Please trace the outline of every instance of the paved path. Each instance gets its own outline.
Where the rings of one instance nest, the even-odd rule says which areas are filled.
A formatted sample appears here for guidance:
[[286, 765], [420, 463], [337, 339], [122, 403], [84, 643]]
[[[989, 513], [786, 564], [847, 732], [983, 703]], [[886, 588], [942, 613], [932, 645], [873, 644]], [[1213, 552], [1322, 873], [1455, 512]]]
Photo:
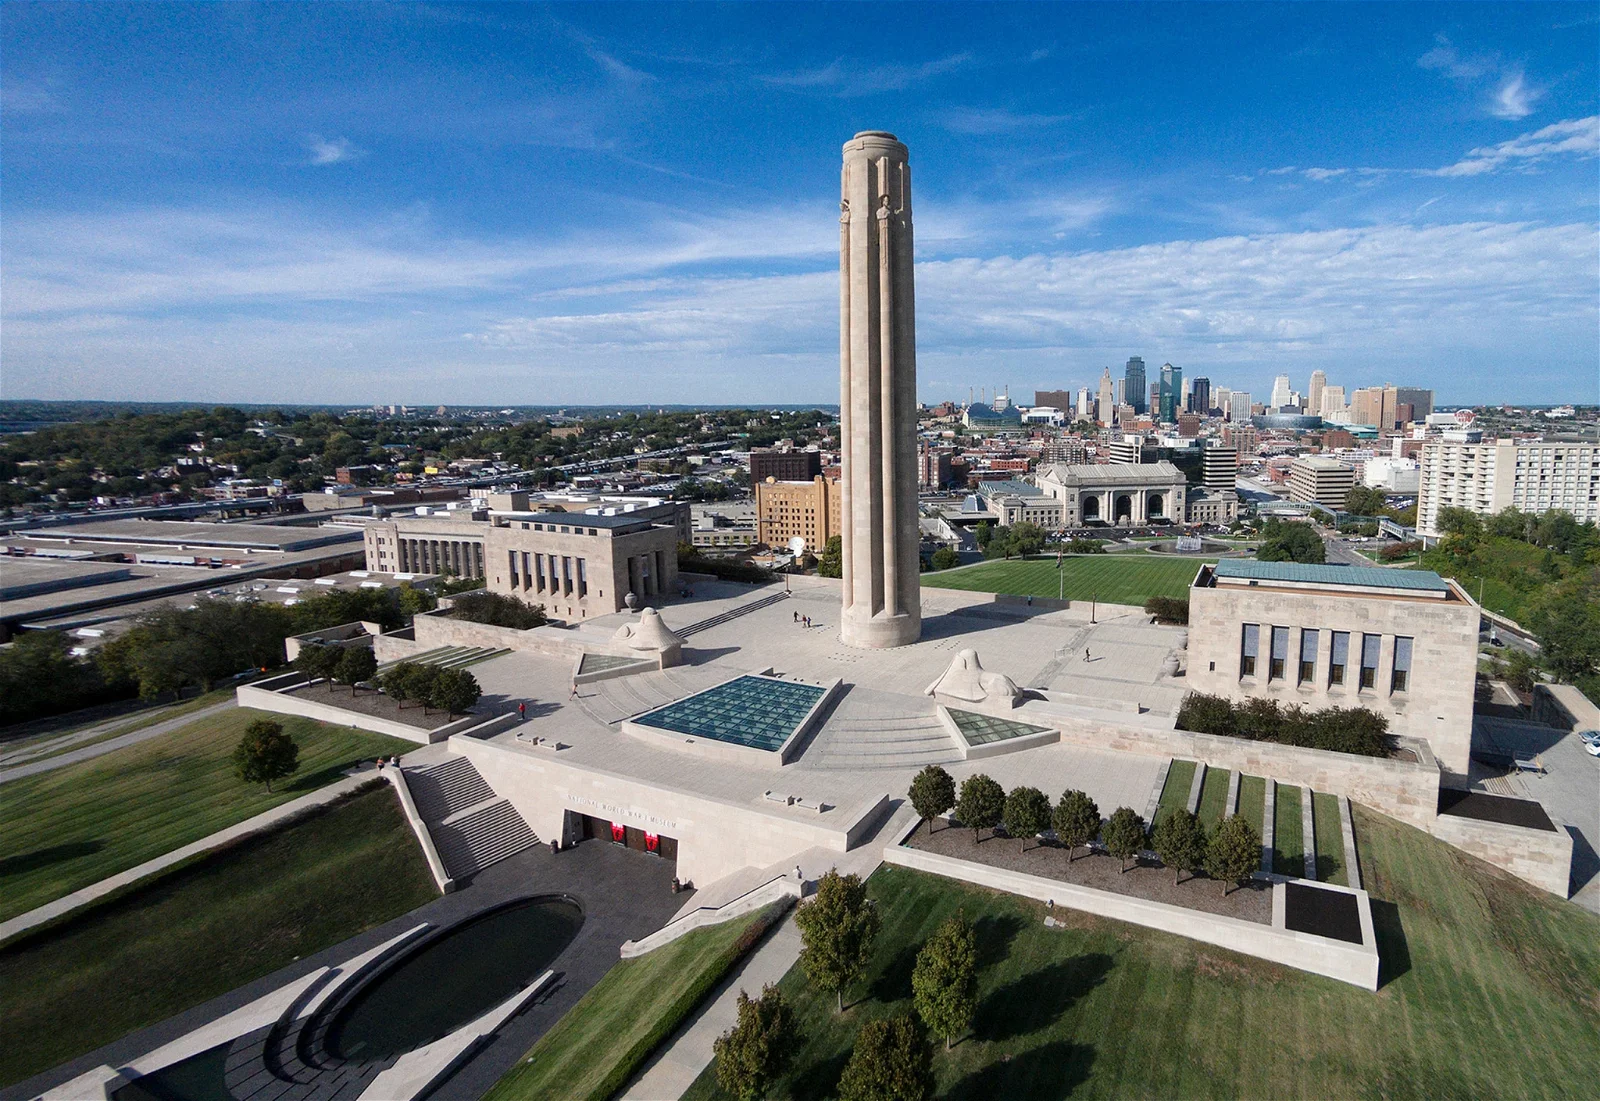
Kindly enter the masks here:
[[373, 767], [363, 767], [332, 784], [212, 834], [202, 839], [100, 881], [0, 924], [0, 942], [76, 909], [125, 886], [132, 884], [195, 855], [212, 850], [243, 836], [259, 831], [309, 808], [332, 802], [379, 775]]
[[[802, 942], [791, 911], [766, 941], [737, 968], [645, 1068], [623, 1094], [625, 1101], [677, 1101], [712, 1061], [714, 1039], [735, 1024], [739, 992], [758, 994], [764, 985], [777, 982], [798, 961]], [[881, 864], [884, 846], [908, 827], [916, 814], [908, 803], [903, 803], [872, 838], [845, 855], [815, 847], [804, 852], [798, 862], [809, 882], [833, 867], [843, 874], [855, 873], [865, 879]]]
[[[36, 761], [0, 770], [0, 783], [42, 773], [92, 758], [163, 735], [190, 723], [201, 720], [237, 706], [236, 702], [230, 699], [203, 709], [174, 717], [105, 741]], [[133, 720], [125, 717], [67, 736], [74, 740], [86, 740]], [[25, 751], [18, 751], [9, 758], [16, 759], [25, 757]]]

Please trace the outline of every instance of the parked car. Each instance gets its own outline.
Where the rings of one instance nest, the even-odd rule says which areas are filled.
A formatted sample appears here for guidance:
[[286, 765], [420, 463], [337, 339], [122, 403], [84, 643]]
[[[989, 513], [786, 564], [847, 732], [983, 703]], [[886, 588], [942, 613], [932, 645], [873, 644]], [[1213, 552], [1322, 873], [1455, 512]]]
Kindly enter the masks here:
[[1579, 737], [1587, 753], [1593, 756], [1600, 757], [1600, 730], [1587, 730], [1579, 733]]

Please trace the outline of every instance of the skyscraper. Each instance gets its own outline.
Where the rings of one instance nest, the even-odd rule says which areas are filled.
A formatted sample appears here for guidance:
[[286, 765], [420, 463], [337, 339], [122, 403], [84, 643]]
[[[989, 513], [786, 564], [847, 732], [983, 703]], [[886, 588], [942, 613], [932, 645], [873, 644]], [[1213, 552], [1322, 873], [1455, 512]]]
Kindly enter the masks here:
[[1146, 395], [1147, 384], [1145, 366], [1142, 357], [1132, 356], [1127, 361], [1124, 378], [1124, 401], [1133, 406], [1138, 413], [1143, 414], [1148, 411]]
[[1097, 419], [1102, 426], [1111, 426], [1115, 421], [1115, 413], [1116, 403], [1114, 399], [1113, 388], [1109, 367], [1106, 367], [1099, 385], [1097, 404]]
[[1276, 412], [1291, 402], [1291, 389], [1288, 374], [1280, 374], [1275, 379], [1269, 403], [1269, 412]]
[[1209, 414], [1211, 406], [1211, 390], [1209, 378], [1204, 376], [1199, 376], [1194, 378], [1192, 385], [1191, 411], [1204, 416]]
[[871, 649], [914, 643], [921, 636], [916, 434], [917, 417], [911, 192], [907, 148], [890, 133], [865, 130], [844, 145], [840, 203], [842, 522], [843, 577], [840, 639], [848, 645]]
[[1320, 369], [1312, 372], [1310, 376], [1306, 407], [1306, 412], [1313, 415], [1321, 415], [1322, 397], [1326, 384], [1326, 373]]
[[1159, 387], [1159, 418], [1162, 422], [1171, 423], [1175, 422], [1176, 414], [1181, 408], [1182, 380], [1182, 370], [1167, 362], [1161, 367]]
[[1230, 403], [1228, 413], [1228, 419], [1235, 424], [1249, 424], [1251, 420], [1251, 410], [1252, 404], [1250, 392], [1235, 390], [1230, 395]]

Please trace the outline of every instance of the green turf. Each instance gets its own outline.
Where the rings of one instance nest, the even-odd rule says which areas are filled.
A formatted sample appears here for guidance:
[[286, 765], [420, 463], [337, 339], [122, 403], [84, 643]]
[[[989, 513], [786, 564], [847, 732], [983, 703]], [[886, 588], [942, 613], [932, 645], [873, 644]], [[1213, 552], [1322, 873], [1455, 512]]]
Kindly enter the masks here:
[[[38, 734], [30, 735], [4, 743], [3, 748], [9, 752], [37, 747], [43, 748], [42, 752], [16, 763], [21, 764], [44, 760], [69, 752], [94, 746], [108, 740], [198, 711], [233, 698], [235, 691], [232, 687], [213, 691], [179, 702], [138, 711], [120, 722], [115, 718], [104, 718]], [[108, 727], [101, 734], [66, 744], [63, 740], [76, 733], [102, 726]]]
[[415, 749], [413, 743], [297, 717], [274, 716], [300, 745], [300, 771], [269, 794], [261, 784], [245, 784], [234, 775], [230, 757], [246, 726], [264, 713], [247, 709], [232, 709], [95, 758], [0, 786], [0, 920], [7, 919], [189, 843], [339, 779], [344, 770], [358, 761]]
[[250, 838], [0, 948], [0, 1082], [14, 1082], [184, 1010], [417, 907], [437, 895], [427, 865], [387, 783], [266, 834]]
[[1265, 782], [1264, 778], [1245, 775], [1241, 779], [1237, 807], [1235, 813], [1244, 818], [1259, 834], [1263, 832], [1263, 827], [1265, 792]]
[[1342, 885], [1348, 885], [1346, 870], [1342, 828], [1337, 796], [1313, 792], [1314, 836], [1318, 879]]
[[1274, 850], [1273, 871], [1283, 875], [1301, 877], [1305, 875], [1301, 793], [1300, 787], [1277, 784], [1275, 802]]
[[1161, 555], [1066, 555], [1059, 578], [1054, 555], [1028, 559], [1000, 560], [923, 576], [923, 585], [964, 590], [1055, 598], [1059, 593], [1069, 600], [1140, 606], [1152, 596], [1184, 598], [1201, 563], [1216, 559], [1180, 558]]
[[[1594, 977], [1600, 973], [1600, 918], [1510, 878], [1408, 826], [1358, 808], [1364, 877], [1373, 894], [1385, 985], [1376, 993], [1140, 927], [1055, 910], [1065, 929], [1045, 929], [1041, 904], [892, 866], [880, 867], [867, 886], [882, 910], [883, 930], [868, 975], [846, 994], [858, 1003], [840, 1017], [830, 995], [813, 989], [797, 967], [780, 984], [797, 1009], [803, 1040], [795, 1069], [768, 1096], [803, 1101], [832, 1096], [856, 1032], [866, 1020], [910, 1009], [910, 978], [916, 951], [942, 921], [960, 909], [976, 925], [980, 961], [978, 1013], [972, 1031], [948, 1054], [935, 1044], [936, 1096], [949, 1099], [1141, 1098], [1420, 1098], [1575, 1097], [1592, 1095], [1600, 1022]], [[709, 1068], [685, 1095], [698, 1101], [722, 1096]]]
[[[1161, 794], [1153, 821], [1147, 824], [1153, 829], [1166, 813], [1172, 810], [1185, 810], [1197, 762], [1174, 759], [1171, 763]], [[1102, 815], [1108, 818], [1114, 808], [1101, 808]]]
[[1208, 832], [1212, 831], [1223, 817], [1226, 807], [1226, 799], [1230, 784], [1231, 773], [1227, 770], [1219, 769], [1208, 769], [1203, 780], [1200, 798], [1197, 809], [1198, 817]]
[[605, 1100], [619, 1091], [655, 1049], [708, 994], [773, 921], [782, 916], [782, 907], [772, 907], [754, 918], [736, 919], [695, 931], [637, 958], [618, 962], [487, 1094], [483, 1101], [516, 1101], [548, 1098]]

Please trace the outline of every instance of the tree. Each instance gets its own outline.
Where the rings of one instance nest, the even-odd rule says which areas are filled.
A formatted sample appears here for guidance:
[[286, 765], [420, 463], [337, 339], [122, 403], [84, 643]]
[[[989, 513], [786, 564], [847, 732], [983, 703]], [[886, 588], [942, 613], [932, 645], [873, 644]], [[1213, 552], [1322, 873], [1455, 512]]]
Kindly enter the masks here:
[[960, 911], [942, 923], [918, 954], [912, 975], [913, 1003], [916, 1012], [931, 1033], [945, 1038], [947, 1052], [953, 1038], [969, 1027], [975, 1013], [977, 997], [975, 933], [972, 926]]
[[956, 817], [974, 832], [974, 844], [978, 842], [979, 830], [992, 829], [1002, 821], [1005, 797], [1004, 789], [990, 777], [980, 773], [968, 778], [962, 783], [958, 800], [954, 809]]
[[1046, 533], [1039, 525], [1026, 521], [1020, 521], [1008, 527], [1008, 536], [1011, 550], [1020, 556], [1039, 553], [1046, 540]]
[[1207, 848], [1204, 865], [1207, 874], [1223, 883], [1224, 898], [1232, 885], [1237, 883], [1260, 867], [1262, 856], [1261, 835], [1242, 817], [1236, 814], [1223, 820], [1211, 838]]
[[982, 520], [976, 525], [974, 531], [975, 541], [980, 549], [986, 548], [993, 535], [993, 529], [988, 520]]
[[1020, 839], [1022, 843], [1021, 852], [1026, 850], [1028, 841], [1050, 826], [1051, 818], [1051, 804], [1043, 792], [1036, 788], [1028, 786], [1020, 786], [1008, 793], [1004, 801], [1002, 817], [1007, 832], [1010, 836]]
[[335, 678], [336, 671], [342, 657], [341, 649], [321, 642], [312, 640], [303, 643], [293, 663], [294, 667], [313, 681], [320, 679], [326, 680], [331, 694]]
[[287, 734], [280, 723], [272, 720], [259, 719], [251, 722], [233, 754], [235, 769], [240, 779], [248, 783], [263, 782], [270, 794], [272, 781], [292, 775], [298, 768], [298, 747], [291, 735]]
[[440, 669], [426, 697], [434, 708], [446, 711], [450, 715], [467, 712], [481, 696], [481, 689], [473, 675], [465, 669], [446, 668]]
[[1184, 810], [1173, 810], [1161, 818], [1151, 835], [1152, 846], [1164, 864], [1175, 871], [1174, 884], [1177, 885], [1180, 874], [1186, 872], [1192, 876], [1195, 871], [1203, 866], [1207, 853], [1205, 831], [1197, 816]]
[[713, 1041], [717, 1080], [724, 1090], [743, 1101], [754, 1101], [765, 1096], [773, 1081], [784, 1073], [792, 1060], [800, 1040], [793, 1011], [775, 986], [766, 985], [759, 999], [752, 999], [742, 989], [738, 995], [736, 1025]]
[[931, 568], [935, 571], [940, 571], [950, 569], [960, 564], [960, 558], [958, 552], [947, 546], [934, 551], [931, 557]]
[[1160, 596], [1153, 596], [1146, 600], [1143, 607], [1145, 612], [1155, 617], [1158, 622], [1170, 625], [1187, 625], [1189, 618], [1189, 601], [1185, 598], [1175, 598]]
[[423, 705], [425, 715], [429, 707], [433, 705], [433, 696], [435, 684], [443, 670], [438, 666], [430, 663], [406, 662], [397, 668], [397, 673], [405, 678], [404, 682], [407, 686], [409, 697], [420, 701]]
[[947, 813], [955, 804], [955, 790], [953, 778], [939, 765], [927, 765], [912, 781], [909, 791], [909, 798], [919, 817], [928, 821], [931, 835], [933, 819]]
[[1121, 862], [1120, 872], [1126, 872], [1127, 859], [1135, 857], [1144, 849], [1146, 835], [1145, 824], [1141, 816], [1128, 807], [1120, 807], [1113, 813], [1104, 826], [1103, 835], [1107, 851]]
[[333, 676], [338, 682], [350, 686], [354, 695], [358, 683], [370, 680], [376, 674], [377, 662], [372, 649], [367, 645], [341, 648]]
[[1348, 491], [1344, 505], [1345, 511], [1360, 516], [1377, 516], [1384, 515], [1387, 507], [1386, 495], [1382, 490], [1357, 484]]
[[1256, 556], [1260, 561], [1283, 561], [1318, 564], [1325, 561], [1326, 548], [1322, 540], [1309, 524], [1297, 522], [1287, 522], [1271, 519], [1265, 526]]
[[924, 1101], [934, 1096], [934, 1081], [929, 1050], [916, 1019], [907, 1013], [869, 1022], [858, 1033], [851, 1055], [838, 1084], [837, 1095], [841, 1101]]
[[481, 590], [467, 593], [455, 598], [449, 614], [455, 619], [518, 630], [534, 629], [549, 622], [543, 604], [530, 606], [513, 597]]
[[1546, 666], [1560, 678], [1570, 680], [1586, 676], [1600, 669], [1600, 567], [1594, 567], [1549, 588], [1536, 600], [1526, 623], [1538, 639]]
[[809, 978], [819, 987], [836, 993], [838, 1011], [842, 1012], [842, 990], [861, 976], [870, 958], [871, 947], [881, 926], [881, 918], [858, 875], [840, 876], [836, 870], [831, 870], [819, 880], [816, 894], [798, 908], [795, 920], [801, 931], [803, 945], [800, 960]]
[[1060, 842], [1067, 847], [1071, 864], [1073, 851], [1079, 846], [1089, 844], [1101, 831], [1101, 818], [1096, 804], [1088, 795], [1080, 790], [1069, 790], [1064, 792], [1052, 815], [1052, 826]]
[[832, 536], [827, 540], [822, 554], [818, 562], [817, 571], [819, 576], [831, 578], [842, 578], [843, 569], [842, 554], [842, 536]]

